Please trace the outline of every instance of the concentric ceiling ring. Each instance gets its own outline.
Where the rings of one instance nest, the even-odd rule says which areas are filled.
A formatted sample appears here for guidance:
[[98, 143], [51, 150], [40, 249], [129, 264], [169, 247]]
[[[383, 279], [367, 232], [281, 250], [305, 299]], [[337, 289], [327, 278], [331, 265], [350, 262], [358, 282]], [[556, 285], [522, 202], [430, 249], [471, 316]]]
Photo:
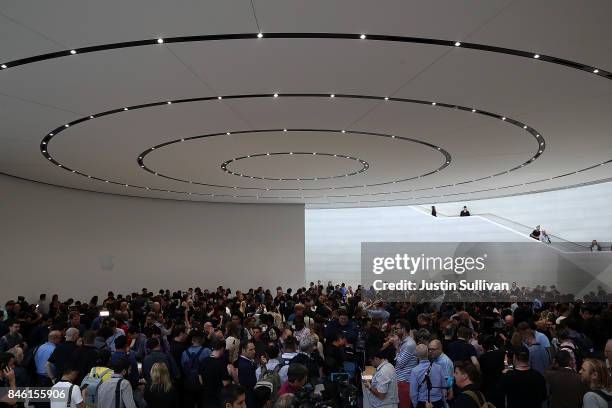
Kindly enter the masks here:
[[[565, 66], [569, 68], [584, 71], [608, 79], [612, 79], [612, 73], [593, 66], [542, 54], [480, 44], [415, 37], [409, 37], [363, 34], [319, 33], [277, 33], [235, 34], [179, 37], [134, 41], [86, 47], [78, 49], [61, 51], [24, 58], [0, 64], [0, 69], [4, 70], [42, 61], [88, 53], [115, 49], [172, 43], [194, 42], [264, 38], [292, 39], [296, 38], [307, 39], [337, 39], [366, 40], [439, 45], [437, 46], [457, 47], [490, 52], [517, 56]], [[458, 193], [431, 197], [441, 197], [466, 194], [515, 187], [521, 185], [538, 183], [582, 172], [612, 162], [612, 159], [580, 170], [549, 178], [519, 184], [472, 192]], [[510, 170], [490, 176], [458, 183], [409, 191], [427, 190], [446, 187], [473, 182], [497, 176], [522, 167], [533, 161], [536, 157], [532, 157], [532, 159]], [[182, 192], [138, 186], [132, 187], [152, 190], [188, 194], [193, 193]], [[111, 181], [91, 176], [66, 168], [66, 170], [91, 178], [107, 182]], [[88, 119], [94, 119], [94, 114], [89, 118], [84, 118], [71, 122], [65, 126], [78, 123]], [[49, 156], [47, 159], [59, 167], [64, 167]], [[41, 147], [44, 155], [47, 142], [43, 140]], [[113, 111], [109, 111], [99, 115], [114, 113], [118, 113]], [[401, 193], [406, 191], [389, 192], [389, 194]], [[154, 106], [162, 103], [148, 104], [148, 106]], [[399, 98], [383, 98], [390, 100], [396, 100]], [[115, 184], [128, 185], [117, 182], [111, 182]], [[128, 110], [126, 107], [119, 110]]]
[[[268, 98], [290, 97], [295, 98], [336, 98], [365, 99], [429, 105], [435, 108], [441, 108], [465, 111], [498, 119], [502, 121], [521, 128], [532, 136], [538, 144], [531, 158], [525, 162], [510, 169], [492, 175], [437, 187], [439, 188], [466, 184], [503, 175], [521, 168], [534, 162], [543, 152], [545, 148], [544, 138], [532, 127], [522, 122], [494, 113], [469, 107], [432, 101], [364, 95], [338, 94], [276, 94], [269, 94], [233, 95], [184, 99], [151, 103], [115, 109], [84, 117], [58, 127], [45, 136], [41, 142], [40, 147], [41, 152], [48, 161], [67, 171], [96, 180], [128, 187], [185, 194], [192, 194], [188, 192], [180, 192], [128, 184], [86, 174], [63, 165], [53, 158], [49, 152], [50, 141], [60, 133], [70, 127], [97, 118], [120, 113], [127, 111], [167, 105], [227, 99]], [[425, 142], [400, 136], [377, 133], [348, 130], [325, 130], [325, 131], [348, 132], [357, 133], [408, 140], [434, 147], [445, 155], [447, 159], [440, 168], [424, 175], [434, 174], [450, 164], [450, 154], [439, 147]], [[216, 136], [232, 134], [229, 131], [225, 133], [217, 133], [181, 139], [163, 143], [148, 149], [137, 158], [139, 166], [156, 175], [160, 174], [149, 169], [144, 165], [143, 158], [159, 147], [195, 138]], [[337, 190], [351, 188], [359, 188], [397, 183], [399, 181], [407, 181], [419, 178], [419, 176], [414, 176], [409, 178], [387, 182], [367, 185], [336, 187], [321, 189], [303, 189], [307, 190]], [[229, 186], [198, 183], [205, 186], [238, 189], [238, 186]], [[193, 181], [184, 180], [166, 176], [161, 177], [192, 184], [197, 184]], [[245, 190], [273, 190], [253, 187], [239, 187]], [[241, 132], [262, 132], [274, 130], [279, 131], [285, 129], [266, 129], [268, 130], [245, 131]], [[279, 190], [301, 190], [299, 189], [275, 189]], [[312, 131], [312, 129], [301, 129], [302, 131]], [[425, 188], [411, 191], [426, 190], [430, 188]], [[201, 195], [218, 196], [213, 194], [203, 194]], [[292, 129], [294, 131], [299, 131], [300, 129]], [[404, 193], [404, 191], [391, 193]], [[381, 193], [371, 193], [376, 195]]]
[[272, 39], [337, 39], [425, 44], [458, 48], [463, 48], [535, 59], [541, 61], [565, 66], [574, 69], [583, 71], [612, 80], [612, 73], [597, 67], [565, 59], [538, 53], [474, 43], [419, 37], [395, 36], [391, 35], [342, 33], [259, 33], [242, 33], [187, 36], [149, 39], [98, 45], [48, 53], [0, 63], [0, 70], [3, 70], [47, 60], [110, 50], [153, 45], [158, 46], [168, 43], [179, 43], [250, 39], [255, 40]]
[[[152, 147], [142, 152], [137, 159], [139, 166], [145, 170], [157, 176], [163, 177], [174, 181], [210, 187], [227, 188], [238, 190], [281, 191], [315, 191], [363, 188], [393, 184], [417, 179], [437, 173], [450, 165], [452, 158], [449, 152], [442, 148], [433, 144], [416, 139], [406, 137], [380, 133], [359, 131], [332, 129], [292, 129], [284, 128], [282, 129], [264, 129], [235, 131], [202, 135], [170, 141]], [[442, 163], [438, 168], [420, 175], [377, 183], [347, 186], [312, 188], [271, 188], [249, 187], [230, 186], [215, 184], [210, 184], [196, 181], [177, 178], [166, 175], [152, 169], [145, 165], [144, 160], [146, 156], [159, 149], [172, 144], [185, 142], [190, 140], [220, 136], [242, 134], [249, 134], [264, 133], [267, 132], [322, 132], [342, 134], [354, 134], [367, 135], [417, 143], [431, 148], [441, 153], [444, 157]], [[365, 169], [369, 167], [369, 163], [365, 163]], [[291, 180], [287, 178], [282, 180]]]
[[[241, 177], [260, 180], [281, 181], [314, 181], [341, 178], [357, 175], [366, 171], [369, 167], [369, 163], [364, 160], [359, 158], [341, 154], [337, 154], [316, 152], [268, 152], [266, 153], [252, 154], [245, 156], [233, 158], [225, 161], [220, 166], [223, 171], [229, 174]], [[281, 178], [254, 176], [248, 174], [235, 172], [228, 168], [228, 166], [239, 161], [247, 159], [260, 157], [287, 156], [285, 155], [296, 156], [317, 156], [332, 157], [351, 160], [357, 162], [362, 166], [359, 170], [343, 174], [328, 176], [323, 176], [311, 178]]]

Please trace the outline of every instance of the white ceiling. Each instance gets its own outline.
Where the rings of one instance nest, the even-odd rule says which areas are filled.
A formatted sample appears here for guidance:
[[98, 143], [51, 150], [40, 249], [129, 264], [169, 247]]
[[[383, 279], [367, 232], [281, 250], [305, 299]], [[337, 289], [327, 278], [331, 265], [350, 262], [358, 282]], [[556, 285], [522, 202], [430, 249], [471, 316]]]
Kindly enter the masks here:
[[[10, 67], [0, 71], [0, 173], [65, 187], [132, 196], [193, 201], [303, 203], [311, 207], [381, 206], [476, 199], [562, 188], [610, 179], [612, 160], [612, 80], [606, 77], [612, 69], [612, 3], [606, 0], [583, 3], [572, 1], [409, 1], [321, 0], [185, 1], [177, 3], [148, 0], [59, 2], [0, 2], [0, 61]], [[265, 38], [273, 33], [315, 33], [319, 32], [417, 37], [506, 48], [542, 55], [542, 60], [463, 47], [355, 39]], [[156, 38], [168, 38], [165, 43], [85, 52], [12, 67], [12, 61], [53, 52]], [[248, 39], [171, 42], [170, 38], [214, 34], [250, 34]], [[69, 126], [42, 146], [43, 138], [65, 124], [116, 109], [121, 111]], [[600, 74], [545, 61], [550, 56], [601, 69]], [[227, 168], [244, 177], [224, 171], [221, 164], [237, 157]], [[545, 142], [543, 154], [534, 134], [541, 134]], [[371, 99], [346, 97], [342, 95], [366, 95]], [[440, 104], [458, 105], [469, 110], [445, 107]], [[263, 180], [247, 176], [297, 180]], [[211, 99], [186, 102], [180, 100], [207, 97]], [[508, 117], [506, 121], [479, 112]], [[40, 149], [49, 149], [50, 161]], [[153, 102], [161, 105], [136, 108]], [[420, 100], [422, 104], [398, 99]], [[445, 152], [452, 158], [447, 166]]]

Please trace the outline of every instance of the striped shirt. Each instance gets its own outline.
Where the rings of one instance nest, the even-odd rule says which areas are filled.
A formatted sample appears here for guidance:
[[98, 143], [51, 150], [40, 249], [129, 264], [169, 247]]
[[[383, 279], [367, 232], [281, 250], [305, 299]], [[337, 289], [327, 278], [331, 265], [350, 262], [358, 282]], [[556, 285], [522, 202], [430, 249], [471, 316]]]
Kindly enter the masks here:
[[413, 338], [407, 335], [400, 343], [398, 352], [395, 359], [395, 366], [397, 378], [398, 381], [409, 382], [412, 369], [419, 364], [415, 354], [416, 350], [416, 344]]

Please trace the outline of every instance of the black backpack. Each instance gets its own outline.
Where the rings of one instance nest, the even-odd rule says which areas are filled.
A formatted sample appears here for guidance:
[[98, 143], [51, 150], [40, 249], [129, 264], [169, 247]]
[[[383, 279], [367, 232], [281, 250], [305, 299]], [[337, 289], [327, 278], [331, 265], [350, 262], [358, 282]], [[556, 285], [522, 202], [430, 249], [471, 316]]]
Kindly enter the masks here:
[[612, 396], [611, 396], [603, 391], [601, 390], [595, 390], [591, 391], [593, 392], [599, 396], [606, 401], [609, 408], [612, 408]]
[[204, 351], [204, 347], [200, 347], [200, 350], [196, 353], [190, 353], [187, 349], [185, 352], [188, 358], [187, 362], [182, 365], [184, 376], [184, 383], [185, 389], [190, 390], [198, 390], [202, 385], [199, 378], [200, 364], [200, 354]]

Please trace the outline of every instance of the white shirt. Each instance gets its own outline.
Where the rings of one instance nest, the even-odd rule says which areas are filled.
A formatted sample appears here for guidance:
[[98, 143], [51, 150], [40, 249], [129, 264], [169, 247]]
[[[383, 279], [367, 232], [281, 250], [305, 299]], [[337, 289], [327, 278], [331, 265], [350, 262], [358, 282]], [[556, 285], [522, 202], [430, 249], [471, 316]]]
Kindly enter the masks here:
[[[66, 408], [68, 399], [68, 392], [72, 383], [62, 380], [53, 385], [52, 390], [62, 390], [66, 398], [56, 400], [52, 399], [50, 405], [51, 408]], [[72, 394], [70, 397], [71, 402], [69, 406], [72, 408], [76, 408], [79, 403], [83, 402], [81, 391], [78, 385], [74, 385], [72, 388]]]

